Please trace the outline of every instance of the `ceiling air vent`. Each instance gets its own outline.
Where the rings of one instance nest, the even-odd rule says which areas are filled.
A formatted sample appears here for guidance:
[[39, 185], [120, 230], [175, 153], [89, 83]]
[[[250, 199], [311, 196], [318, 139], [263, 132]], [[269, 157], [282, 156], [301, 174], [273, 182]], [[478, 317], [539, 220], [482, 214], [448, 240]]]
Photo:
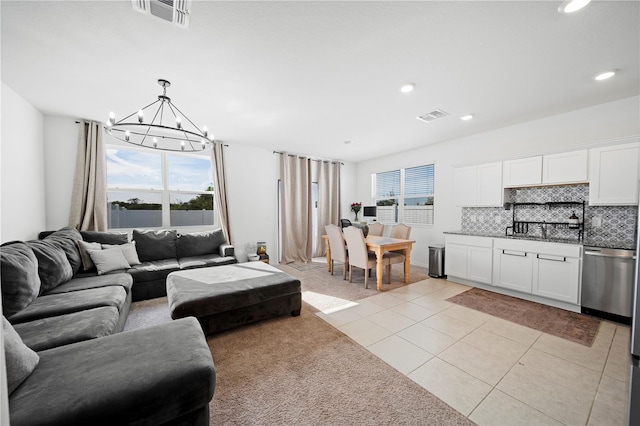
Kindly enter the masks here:
[[416, 117], [418, 119], [428, 123], [433, 121], [437, 119], [445, 117], [449, 115], [449, 113], [439, 109], [437, 109], [433, 111]]
[[189, 20], [191, 0], [131, 0], [133, 9], [139, 12], [152, 15], [182, 28], [188, 28], [189, 24]]

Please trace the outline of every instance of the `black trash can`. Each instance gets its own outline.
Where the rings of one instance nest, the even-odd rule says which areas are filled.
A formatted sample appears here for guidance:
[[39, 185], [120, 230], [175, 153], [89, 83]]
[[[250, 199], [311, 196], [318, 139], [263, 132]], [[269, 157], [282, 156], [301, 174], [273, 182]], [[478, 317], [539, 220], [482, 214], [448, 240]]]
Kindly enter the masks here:
[[445, 245], [434, 245], [429, 247], [429, 276], [436, 278], [446, 278], [444, 267], [445, 263]]

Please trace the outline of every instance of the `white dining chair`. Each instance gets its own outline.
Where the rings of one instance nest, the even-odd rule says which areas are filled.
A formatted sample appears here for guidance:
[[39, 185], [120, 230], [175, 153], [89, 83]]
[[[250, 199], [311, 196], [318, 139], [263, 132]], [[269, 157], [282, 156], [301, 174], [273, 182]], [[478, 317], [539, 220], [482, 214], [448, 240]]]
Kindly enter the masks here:
[[368, 288], [369, 271], [376, 266], [376, 257], [374, 253], [368, 251], [367, 248], [363, 232], [360, 228], [351, 226], [343, 229], [343, 231], [349, 253], [349, 282], [352, 282], [353, 267], [357, 267], [364, 270], [365, 280], [365, 288]]
[[334, 260], [343, 263], [343, 279], [346, 279], [347, 270], [349, 263], [349, 256], [345, 246], [345, 243], [342, 231], [338, 226], [332, 224], [325, 226], [325, 228], [329, 241], [329, 247], [331, 254], [331, 263], [330, 268], [332, 276], [334, 273]]
[[384, 225], [378, 222], [374, 222], [374, 223], [369, 224], [369, 230], [368, 235], [375, 236], [383, 236], [384, 230]]

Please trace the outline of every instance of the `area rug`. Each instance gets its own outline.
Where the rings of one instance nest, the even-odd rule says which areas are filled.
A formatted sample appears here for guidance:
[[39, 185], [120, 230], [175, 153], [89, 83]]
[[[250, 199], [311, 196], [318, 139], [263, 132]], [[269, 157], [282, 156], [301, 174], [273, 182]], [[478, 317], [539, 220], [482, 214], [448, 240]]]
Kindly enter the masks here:
[[302, 262], [293, 262], [286, 265], [288, 266], [295, 269], [299, 271], [307, 271], [317, 269], [327, 269], [327, 265], [325, 261], [325, 263], [313, 262], [306, 263]]
[[[284, 316], [231, 330], [208, 337], [207, 341], [212, 353], [217, 373], [215, 393], [210, 405], [210, 425], [317, 425], [321, 424], [342, 425], [365, 424], [424, 425], [474, 425], [472, 422], [404, 375], [394, 369], [314, 314], [311, 306], [303, 302], [302, 312], [299, 317]], [[133, 303], [126, 329], [143, 328], [153, 323], [170, 321], [166, 298]]]
[[587, 346], [591, 346], [601, 323], [600, 319], [587, 315], [568, 311], [550, 306], [476, 288], [473, 288], [448, 299], [448, 301], [476, 310], [571, 341]]

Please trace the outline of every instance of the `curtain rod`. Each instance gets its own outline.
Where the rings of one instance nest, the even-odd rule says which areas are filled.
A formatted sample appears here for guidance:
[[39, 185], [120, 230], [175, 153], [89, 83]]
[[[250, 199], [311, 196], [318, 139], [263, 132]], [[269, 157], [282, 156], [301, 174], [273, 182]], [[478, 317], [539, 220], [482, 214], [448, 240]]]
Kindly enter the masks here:
[[284, 154], [294, 157], [308, 158], [312, 161], [325, 162], [339, 163], [340, 165], [344, 165], [344, 163], [338, 160], [325, 159], [317, 158], [312, 158], [305, 155], [296, 154], [287, 152], [277, 151], [273, 150], [273, 154], [286, 155]]

